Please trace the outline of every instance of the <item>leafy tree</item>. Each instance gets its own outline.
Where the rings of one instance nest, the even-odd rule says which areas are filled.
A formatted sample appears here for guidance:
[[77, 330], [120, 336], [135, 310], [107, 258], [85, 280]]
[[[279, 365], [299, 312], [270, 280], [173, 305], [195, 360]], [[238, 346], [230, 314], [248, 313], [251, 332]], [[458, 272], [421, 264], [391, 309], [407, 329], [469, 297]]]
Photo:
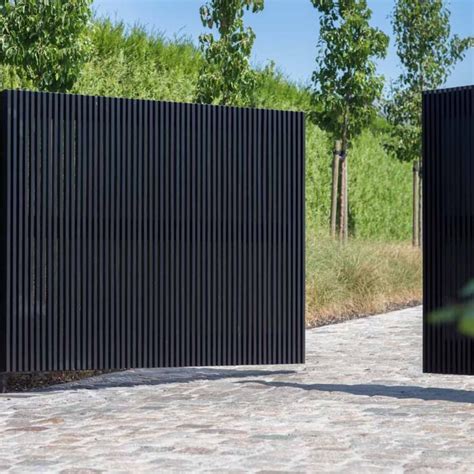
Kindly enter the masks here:
[[211, 29], [216, 27], [219, 33], [219, 39], [215, 39], [212, 33], [200, 35], [200, 43], [204, 58], [204, 62], [197, 85], [196, 98], [198, 102], [223, 104], [246, 105], [253, 103], [253, 93], [256, 83], [256, 73], [250, 68], [249, 60], [255, 37], [253, 30], [249, 27], [245, 28], [243, 20], [244, 10], [250, 10], [254, 13], [263, 10], [265, 0], [210, 0], [200, 8], [201, 19], [204, 26]]
[[379, 29], [369, 26], [372, 11], [368, 8], [366, 0], [310, 0], [321, 14], [320, 19], [319, 55], [316, 61], [316, 69], [313, 74], [313, 118], [319, 126], [328, 131], [337, 142], [334, 159], [333, 172], [333, 189], [331, 227], [334, 236], [336, 232], [338, 180], [339, 174], [339, 162], [341, 162], [341, 183], [340, 188], [339, 223], [341, 240], [346, 240], [348, 233], [347, 171], [347, 150], [352, 138], [359, 134], [370, 122], [374, 116], [374, 102], [380, 97], [383, 86], [383, 77], [376, 74], [375, 58], [385, 57], [389, 38]]
[[14, 67], [23, 80], [31, 81], [34, 88], [50, 91], [65, 91], [71, 89], [78, 76], [88, 51], [88, 37], [87, 30], [91, 16], [90, 4], [92, 0], [0, 0], [0, 63]]
[[413, 210], [413, 244], [418, 245], [421, 239], [421, 218], [420, 193], [421, 187], [420, 172], [421, 150], [421, 99], [423, 90], [438, 88], [445, 82], [456, 62], [463, 58], [468, 47], [473, 45], [473, 38], [460, 38], [456, 35], [451, 36], [449, 19], [450, 13], [442, 0], [398, 0], [393, 11], [392, 20], [398, 54], [403, 70], [398, 79], [392, 87], [391, 96], [385, 107], [387, 116], [392, 125], [390, 140], [387, 145], [394, 151], [398, 159], [414, 163]]

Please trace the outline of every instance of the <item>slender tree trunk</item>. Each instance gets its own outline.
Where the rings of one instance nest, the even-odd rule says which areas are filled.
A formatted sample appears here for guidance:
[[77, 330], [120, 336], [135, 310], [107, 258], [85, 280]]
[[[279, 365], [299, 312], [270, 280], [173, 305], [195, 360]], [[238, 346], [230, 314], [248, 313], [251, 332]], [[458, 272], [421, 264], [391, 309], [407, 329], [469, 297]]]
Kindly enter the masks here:
[[344, 240], [344, 226], [345, 212], [344, 205], [345, 201], [344, 197], [345, 185], [344, 164], [344, 161], [345, 160], [341, 159], [340, 167], [341, 179], [339, 201], [339, 239], [342, 243]]
[[423, 181], [422, 164], [421, 159], [418, 168], [418, 202], [419, 206], [418, 217], [418, 246], [421, 247], [423, 242], [423, 194], [422, 190], [423, 186], [422, 185]]
[[344, 177], [345, 186], [344, 193], [344, 243], [346, 243], [348, 239], [348, 218], [349, 214], [348, 203], [348, 191], [349, 193], [348, 184], [348, 166], [347, 153], [345, 150], [345, 155], [343, 163], [344, 163], [344, 169], [343, 167]]
[[339, 179], [339, 167], [341, 148], [341, 141], [336, 139], [335, 144], [333, 159], [332, 180], [331, 212], [331, 237], [335, 239], [337, 234], [337, 219], [338, 201]]
[[344, 118], [344, 124], [342, 136], [341, 166], [341, 182], [340, 211], [340, 239], [342, 243], [346, 243], [348, 238], [348, 188], [347, 157], [347, 148], [348, 142], [347, 138], [348, 128], [348, 124], [347, 111]]
[[418, 162], [416, 161], [413, 166], [413, 204], [412, 237], [412, 242], [413, 246], [419, 246], [419, 211], [420, 210], [419, 203], [419, 185]]
[[[422, 181], [423, 177], [422, 162], [422, 153], [420, 153], [420, 160], [416, 163], [417, 167], [418, 185], [418, 241], [417, 243], [420, 248], [422, 245], [422, 224], [423, 220], [422, 203]], [[424, 63], [422, 62], [420, 66], [420, 72], [421, 70], [420, 79], [420, 92], [419, 90], [420, 97], [424, 90]]]
[[347, 221], [348, 223], [347, 214], [348, 207], [347, 206], [348, 202], [347, 193], [347, 159], [345, 156], [341, 161], [341, 180], [340, 203], [340, 224], [339, 231], [340, 241], [344, 244], [347, 240]]

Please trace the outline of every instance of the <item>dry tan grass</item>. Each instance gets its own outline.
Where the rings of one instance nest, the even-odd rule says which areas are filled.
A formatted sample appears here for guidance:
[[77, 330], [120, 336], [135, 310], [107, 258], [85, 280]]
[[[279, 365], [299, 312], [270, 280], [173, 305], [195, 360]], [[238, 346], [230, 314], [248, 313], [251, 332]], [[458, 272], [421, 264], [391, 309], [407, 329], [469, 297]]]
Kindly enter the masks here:
[[419, 250], [412, 247], [410, 243], [390, 243], [356, 240], [352, 240], [346, 246], [327, 238], [308, 232], [306, 251], [306, 320], [308, 326], [316, 326], [346, 319], [357, 316], [377, 313], [398, 307], [411, 305], [420, 302], [422, 295], [422, 281], [421, 254]]

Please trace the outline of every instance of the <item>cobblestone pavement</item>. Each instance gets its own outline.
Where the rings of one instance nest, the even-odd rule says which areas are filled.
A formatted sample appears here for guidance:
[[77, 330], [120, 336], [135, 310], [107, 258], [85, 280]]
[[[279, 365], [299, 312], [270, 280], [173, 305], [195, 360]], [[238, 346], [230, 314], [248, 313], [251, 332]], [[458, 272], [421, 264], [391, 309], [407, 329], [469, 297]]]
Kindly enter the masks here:
[[426, 375], [421, 373], [421, 311], [418, 307], [307, 331], [307, 366], [136, 370], [100, 376], [27, 394], [0, 395], [0, 471], [10, 469], [16, 472], [112, 470], [117, 471], [312, 471], [382, 472], [418, 471], [474, 471], [474, 377]]

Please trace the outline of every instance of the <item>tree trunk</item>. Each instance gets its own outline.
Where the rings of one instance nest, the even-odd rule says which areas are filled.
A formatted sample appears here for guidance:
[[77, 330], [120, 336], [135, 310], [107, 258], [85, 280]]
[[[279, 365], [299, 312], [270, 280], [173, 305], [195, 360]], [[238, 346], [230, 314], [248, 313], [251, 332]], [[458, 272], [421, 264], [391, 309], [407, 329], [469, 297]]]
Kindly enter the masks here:
[[418, 246], [421, 247], [423, 239], [423, 194], [422, 189], [423, 177], [421, 159], [418, 168], [418, 226]]
[[419, 245], [419, 209], [420, 211], [419, 202], [419, 186], [418, 161], [415, 161], [413, 167], [413, 203], [412, 236], [412, 243], [414, 247]]
[[347, 221], [348, 223], [347, 212], [348, 208], [347, 206], [348, 202], [347, 193], [347, 159], [345, 155], [341, 161], [341, 181], [340, 204], [340, 241], [344, 244], [347, 240]]
[[346, 243], [348, 238], [348, 184], [347, 161], [348, 131], [348, 117], [346, 111], [344, 118], [344, 126], [342, 132], [341, 166], [341, 196], [340, 201], [341, 205], [340, 216], [340, 239], [342, 243]]
[[345, 185], [344, 192], [344, 243], [346, 243], [348, 239], [348, 183], [348, 166], [347, 153], [345, 150], [343, 173], [344, 171], [344, 181]]
[[338, 200], [339, 178], [339, 165], [341, 149], [341, 141], [336, 139], [335, 144], [333, 160], [332, 179], [332, 185], [331, 208], [331, 237], [335, 239], [337, 234], [337, 220]]

